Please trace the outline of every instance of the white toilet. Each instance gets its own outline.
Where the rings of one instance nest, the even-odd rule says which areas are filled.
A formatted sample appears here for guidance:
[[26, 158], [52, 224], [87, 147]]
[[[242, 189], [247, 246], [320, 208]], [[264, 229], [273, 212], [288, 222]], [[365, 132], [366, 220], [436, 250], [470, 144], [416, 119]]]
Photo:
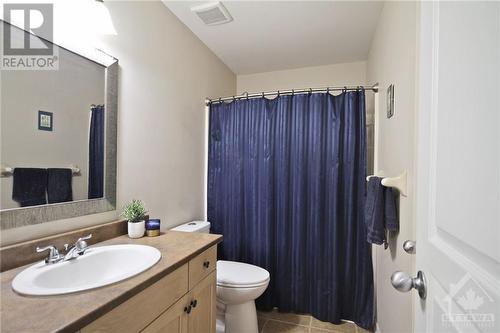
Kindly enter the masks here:
[[[268, 271], [257, 266], [239, 262], [218, 260], [217, 265], [217, 333], [258, 333], [256, 309], [254, 300], [258, 297], [265, 291], [269, 283], [270, 276]], [[208, 233], [210, 229], [210, 223], [205, 221], [193, 221], [171, 229], [176, 231]]]

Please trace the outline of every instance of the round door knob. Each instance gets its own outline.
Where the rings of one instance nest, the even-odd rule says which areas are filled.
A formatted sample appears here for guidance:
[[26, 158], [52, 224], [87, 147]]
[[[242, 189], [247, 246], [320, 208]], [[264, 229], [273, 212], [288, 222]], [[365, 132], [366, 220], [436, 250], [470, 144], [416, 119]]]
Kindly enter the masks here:
[[426, 299], [426, 281], [424, 273], [422, 271], [418, 271], [416, 278], [411, 278], [406, 272], [397, 271], [392, 274], [391, 279], [391, 283], [395, 289], [401, 292], [408, 292], [412, 289], [416, 289], [421, 299]]
[[391, 279], [391, 283], [395, 289], [396, 289], [401, 292], [406, 292], [410, 291], [413, 287], [413, 284], [412, 279], [407, 273], [399, 271], [397, 271], [392, 274]]
[[416, 243], [415, 241], [407, 240], [403, 243], [403, 247], [404, 251], [410, 254], [414, 254], [416, 250]]

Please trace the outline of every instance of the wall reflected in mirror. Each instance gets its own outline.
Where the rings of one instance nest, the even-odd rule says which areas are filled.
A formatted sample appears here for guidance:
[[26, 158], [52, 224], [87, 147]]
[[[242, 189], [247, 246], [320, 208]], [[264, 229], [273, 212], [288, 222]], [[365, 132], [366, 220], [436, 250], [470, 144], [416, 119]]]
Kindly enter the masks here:
[[[106, 67], [100, 64], [58, 46], [54, 45], [58, 54], [58, 70], [7, 70], [1, 72], [1, 142], [0, 159], [2, 171], [0, 181], [1, 194], [0, 209], [2, 210], [97, 198], [102, 198], [104, 194], [105, 160], [105, 81]], [[24, 38], [25, 31], [18, 29], [15, 38]]]

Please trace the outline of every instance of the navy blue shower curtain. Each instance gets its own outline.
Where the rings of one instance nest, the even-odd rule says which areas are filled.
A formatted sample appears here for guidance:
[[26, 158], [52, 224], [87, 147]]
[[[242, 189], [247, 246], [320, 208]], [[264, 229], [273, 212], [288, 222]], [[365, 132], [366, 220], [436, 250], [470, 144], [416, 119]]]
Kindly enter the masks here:
[[213, 232], [223, 234], [224, 240], [219, 249], [220, 258], [250, 263], [263, 267], [270, 272], [271, 279], [268, 289], [257, 301], [257, 306], [264, 310], [278, 307], [281, 311], [313, 314], [319, 320], [340, 323], [341, 319], [352, 320], [362, 327], [370, 329], [374, 323], [373, 277], [370, 245], [366, 241], [363, 213], [365, 197], [366, 149], [364, 90], [344, 92], [336, 97], [326, 93], [279, 96], [272, 100], [261, 98], [234, 101], [230, 103], [213, 103], [210, 107], [208, 188], [208, 219], [212, 222]]
[[98, 198], [102, 198], [104, 194], [104, 119], [104, 106], [102, 105], [92, 106], [91, 111], [89, 137], [89, 161], [88, 184], [88, 199]]

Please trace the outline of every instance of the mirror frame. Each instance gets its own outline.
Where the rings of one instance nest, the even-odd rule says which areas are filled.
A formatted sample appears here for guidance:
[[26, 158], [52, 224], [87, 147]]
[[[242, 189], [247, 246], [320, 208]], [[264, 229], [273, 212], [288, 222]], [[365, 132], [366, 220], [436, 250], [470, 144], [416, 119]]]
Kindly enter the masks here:
[[54, 45], [74, 53], [105, 67], [105, 162], [104, 198], [86, 199], [69, 202], [27, 207], [7, 209], [0, 211], [0, 230], [15, 228], [58, 220], [111, 211], [116, 209], [116, 202], [117, 132], [118, 67], [118, 60], [96, 49], [90, 54], [83, 55], [54, 43]]

